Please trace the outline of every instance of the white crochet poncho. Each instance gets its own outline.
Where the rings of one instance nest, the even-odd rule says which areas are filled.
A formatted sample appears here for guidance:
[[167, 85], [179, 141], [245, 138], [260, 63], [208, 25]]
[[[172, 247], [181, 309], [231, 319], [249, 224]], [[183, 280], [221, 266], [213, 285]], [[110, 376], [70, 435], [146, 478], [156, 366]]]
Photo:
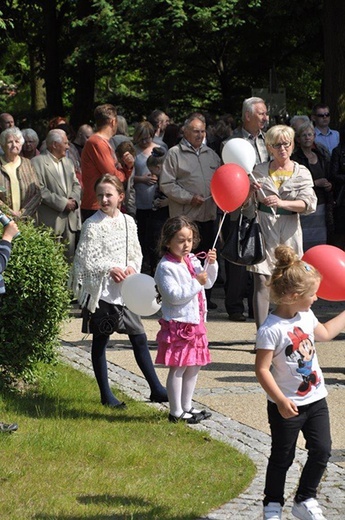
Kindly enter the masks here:
[[[125, 268], [131, 266], [136, 272], [140, 272], [142, 260], [142, 253], [137, 234], [137, 229], [134, 219], [128, 215], [120, 214], [112, 218], [99, 210], [83, 224], [80, 237], [75, 255], [70, 277], [69, 284], [82, 307], [86, 306], [91, 312], [95, 312], [104, 287], [111, 284], [113, 288], [110, 294], [115, 294], [120, 297], [122, 283], [114, 284], [109, 275], [109, 271], [115, 267]], [[128, 252], [126, 245], [126, 221], [128, 232]]]

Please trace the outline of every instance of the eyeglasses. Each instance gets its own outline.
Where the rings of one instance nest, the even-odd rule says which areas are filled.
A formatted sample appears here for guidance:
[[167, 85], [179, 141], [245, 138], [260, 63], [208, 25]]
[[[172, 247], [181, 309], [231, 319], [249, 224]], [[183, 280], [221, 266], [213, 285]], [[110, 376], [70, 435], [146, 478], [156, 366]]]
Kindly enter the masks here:
[[287, 149], [291, 146], [291, 142], [285, 142], [281, 143], [277, 143], [270, 146], [275, 149], [280, 149], [283, 145], [283, 148]]
[[322, 118], [326, 118], [330, 116], [330, 114], [331, 113], [328, 112], [324, 113], [316, 114], [316, 117]]

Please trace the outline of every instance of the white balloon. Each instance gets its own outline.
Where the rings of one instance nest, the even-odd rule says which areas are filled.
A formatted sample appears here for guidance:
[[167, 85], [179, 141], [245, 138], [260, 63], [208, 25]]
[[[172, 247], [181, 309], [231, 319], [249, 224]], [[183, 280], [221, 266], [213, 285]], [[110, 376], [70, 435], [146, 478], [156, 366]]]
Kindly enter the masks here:
[[141, 316], [150, 316], [156, 313], [160, 309], [161, 305], [157, 302], [156, 298], [158, 294], [155, 285], [155, 280], [150, 276], [145, 274], [137, 273], [129, 276], [123, 281], [121, 291], [123, 302], [130, 311]]
[[234, 138], [227, 141], [223, 148], [222, 153], [222, 157], [224, 164], [230, 163], [234, 163], [242, 167], [247, 173], [251, 173], [256, 163], [256, 154], [254, 148], [246, 139], [242, 138]]

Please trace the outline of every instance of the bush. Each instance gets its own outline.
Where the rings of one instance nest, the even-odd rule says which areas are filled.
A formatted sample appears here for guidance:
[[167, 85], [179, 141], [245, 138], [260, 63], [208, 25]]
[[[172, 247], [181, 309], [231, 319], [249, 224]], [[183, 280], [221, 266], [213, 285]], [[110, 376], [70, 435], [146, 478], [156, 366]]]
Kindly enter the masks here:
[[13, 382], [17, 379], [32, 380], [37, 372], [40, 362], [51, 363], [55, 361], [57, 353], [58, 339], [61, 323], [68, 316], [70, 297], [70, 293], [67, 288], [68, 266], [64, 256], [64, 246], [58, 243], [52, 231], [45, 227], [36, 227], [30, 222], [18, 223], [21, 235], [13, 241], [12, 253], [4, 276], [6, 287], [6, 293], [3, 297], [0, 308], [0, 378], [3, 383]]

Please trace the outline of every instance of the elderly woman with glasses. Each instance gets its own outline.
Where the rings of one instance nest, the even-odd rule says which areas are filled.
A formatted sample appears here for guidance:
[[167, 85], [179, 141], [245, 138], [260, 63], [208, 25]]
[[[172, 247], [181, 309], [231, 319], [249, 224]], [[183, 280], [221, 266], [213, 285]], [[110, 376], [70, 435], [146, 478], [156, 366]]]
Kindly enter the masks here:
[[0, 208], [8, 214], [16, 218], [36, 217], [36, 211], [41, 201], [41, 193], [38, 179], [29, 159], [19, 156], [25, 139], [18, 127], [12, 127], [7, 129], [0, 134], [0, 145], [5, 153], [0, 158]]
[[269, 289], [267, 285], [274, 266], [275, 259], [274, 252], [277, 246], [283, 244], [288, 245], [293, 248], [301, 258], [303, 254], [303, 244], [300, 214], [309, 214], [315, 212], [317, 200], [313, 187], [314, 183], [310, 172], [306, 167], [291, 160], [291, 156], [294, 146], [294, 129], [285, 125], [277, 125], [270, 128], [266, 134], [265, 141], [271, 160], [256, 166], [253, 172], [256, 182], [251, 184], [251, 196], [247, 204], [252, 207], [254, 201], [258, 211], [258, 216], [265, 241], [266, 253], [266, 259], [261, 263], [247, 267], [253, 273], [254, 287], [253, 306], [255, 319], [257, 328], [262, 324], [268, 315], [269, 305]]
[[296, 140], [297, 146], [291, 157], [293, 160], [306, 167], [311, 173], [314, 184], [314, 188], [317, 198], [317, 207], [315, 213], [308, 215], [301, 215], [301, 223], [303, 234], [303, 247], [304, 251], [314, 246], [328, 243], [333, 233], [333, 204], [334, 206], [332, 185], [329, 180], [330, 170], [330, 157], [328, 152], [322, 145], [315, 143], [315, 129], [310, 121], [299, 126], [296, 132]]

